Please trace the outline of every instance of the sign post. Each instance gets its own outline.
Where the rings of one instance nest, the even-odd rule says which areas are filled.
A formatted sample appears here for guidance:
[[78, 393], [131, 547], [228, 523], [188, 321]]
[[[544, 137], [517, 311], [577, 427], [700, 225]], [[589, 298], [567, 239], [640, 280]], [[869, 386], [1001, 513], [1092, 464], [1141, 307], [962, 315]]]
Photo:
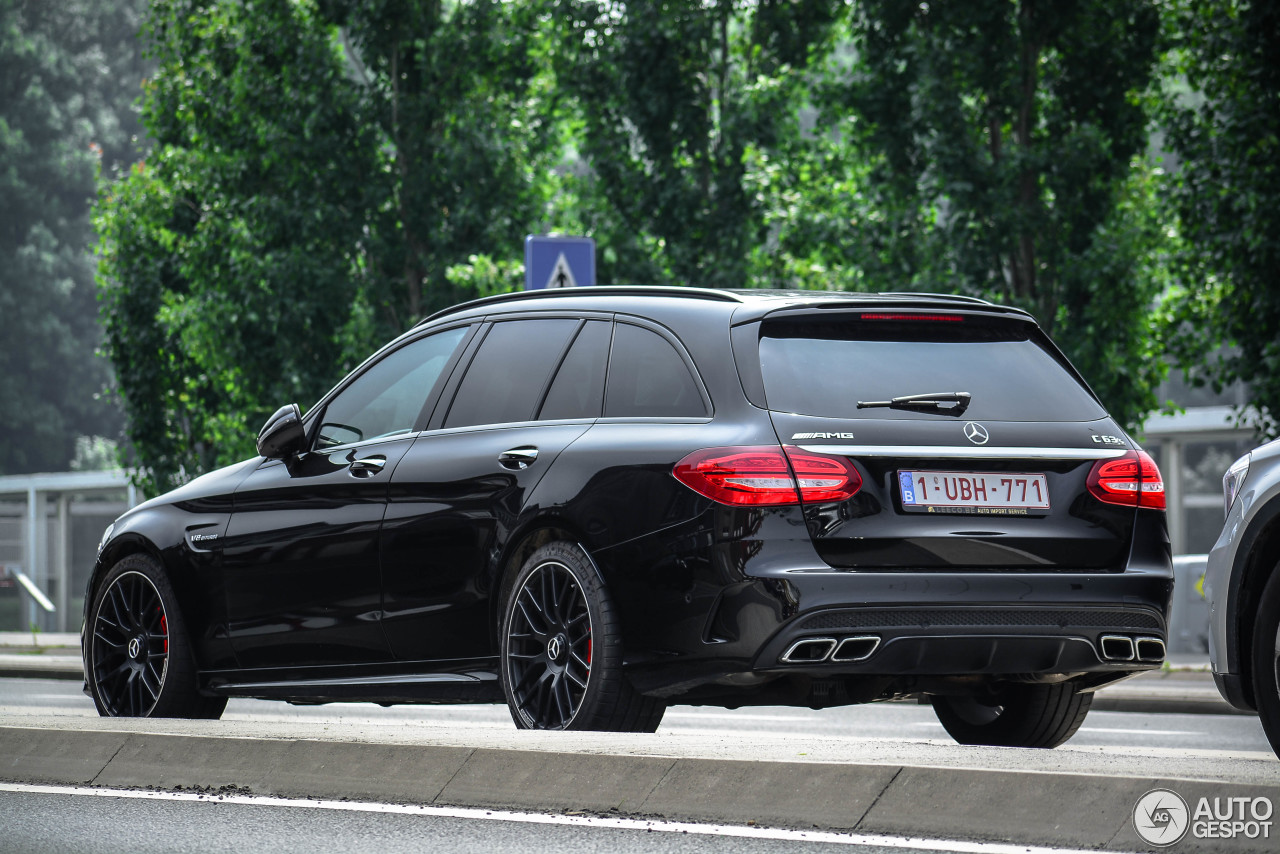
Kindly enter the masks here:
[[595, 285], [595, 241], [590, 237], [570, 236], [528, 235], [525, 241], [525, 289], [530, 290]]

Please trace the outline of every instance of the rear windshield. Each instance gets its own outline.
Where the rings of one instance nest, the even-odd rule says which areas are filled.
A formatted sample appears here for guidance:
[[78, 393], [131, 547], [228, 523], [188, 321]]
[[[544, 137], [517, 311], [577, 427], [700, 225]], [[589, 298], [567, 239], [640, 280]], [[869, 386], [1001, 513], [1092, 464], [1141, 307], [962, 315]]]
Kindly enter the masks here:
[[767, 322], [762, 329], [760, 357], [767, 402], [771, 410], [836, 418], [904, 419], [923, 420], [949, 416], [894, 408], [858, 408], [858, 402], [883, 401], [916, 394], [966, 392], [972, 395], [963, 419], [1010, 421], [1091, 421], [1106, 416], [1101, 406], [1053, 355], [1031, 338], [1030, 328], [1023, 323], [986, 325], [977, 322], [917, 323], [840, 321], [818, 322], [788, 320]]

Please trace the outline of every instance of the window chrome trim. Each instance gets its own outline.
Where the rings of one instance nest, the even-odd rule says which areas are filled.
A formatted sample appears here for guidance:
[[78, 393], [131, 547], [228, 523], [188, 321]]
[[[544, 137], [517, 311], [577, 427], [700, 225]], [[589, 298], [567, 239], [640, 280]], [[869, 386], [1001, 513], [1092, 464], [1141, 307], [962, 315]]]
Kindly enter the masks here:
[[1024, 447], [930, 446], [896, 445], [814, 445], [799, 445], [800, 449], [808, 452], [834, 454], [857, 457], [897, 457], [943, 459], [969, 459], [973, 458], [992, 459], [1097, 460], [1115, 459], [1130, 453], [1129, 449]]

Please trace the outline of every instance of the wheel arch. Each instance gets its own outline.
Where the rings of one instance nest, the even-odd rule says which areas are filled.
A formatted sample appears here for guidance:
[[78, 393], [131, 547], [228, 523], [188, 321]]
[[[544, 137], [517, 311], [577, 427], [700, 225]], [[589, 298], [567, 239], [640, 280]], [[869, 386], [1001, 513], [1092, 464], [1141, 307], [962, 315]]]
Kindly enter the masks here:
[[[586, 539], [572, 523], [560, 516], [542, 516], [530, 521], [510, 537], [495, 563], [492, 572], [494, 595], [490, 597], [489, 618], [494, 637], [498, 639], [501, 629], [503, 596], [509, 579], [513, 578], [527, 559], [539, 548], [551, 542], [562, 541], [578, 544], [583, 550], [588, 561], [600, 572], [598, 564], [586, 545]], [[606, 583], [601, 572], [601, 581]]]
[[1272, 498], [1255, 515], [1255, 522], [1244, 536], [1246, 547], [1240, 551], [1244, 558], [1237, 558], [1235, 583], [1231, 585], [1233, 592], [1230, 604], [1232, 618], [1229, 623], [1234, 633], [1227, 641], [1234, 650], [1245, 700], [1251, 708], [1257, 709], [1253, 681], [1252, 643], [1260, 595], [1280, 563], [1280, 494]]
[[135, 531], [129, 531], [112, 538], [98, 555], [87, 586], [85, 600], [86, 617], [91, 603], [107, 573], [121, 560], [134, 554], [143, 554], [153, 559], [168, 576], [172, 579], [172, 572], [165, 562], [162, 551], [151, 539]]

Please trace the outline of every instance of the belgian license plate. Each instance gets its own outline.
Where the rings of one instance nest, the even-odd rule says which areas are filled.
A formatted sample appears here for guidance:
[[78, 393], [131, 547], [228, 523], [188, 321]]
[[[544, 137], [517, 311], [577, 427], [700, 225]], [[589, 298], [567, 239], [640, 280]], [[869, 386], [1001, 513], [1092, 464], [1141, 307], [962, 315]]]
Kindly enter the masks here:
[[1047, 479], [1044, 474], [1003, 472], [997, 473], [903, 470], [898, 472], [903, 508], [909, 511], [939, 513], [961, 513], [981, 515], [1024, 515], [1047, 513], [1050, 508]]

